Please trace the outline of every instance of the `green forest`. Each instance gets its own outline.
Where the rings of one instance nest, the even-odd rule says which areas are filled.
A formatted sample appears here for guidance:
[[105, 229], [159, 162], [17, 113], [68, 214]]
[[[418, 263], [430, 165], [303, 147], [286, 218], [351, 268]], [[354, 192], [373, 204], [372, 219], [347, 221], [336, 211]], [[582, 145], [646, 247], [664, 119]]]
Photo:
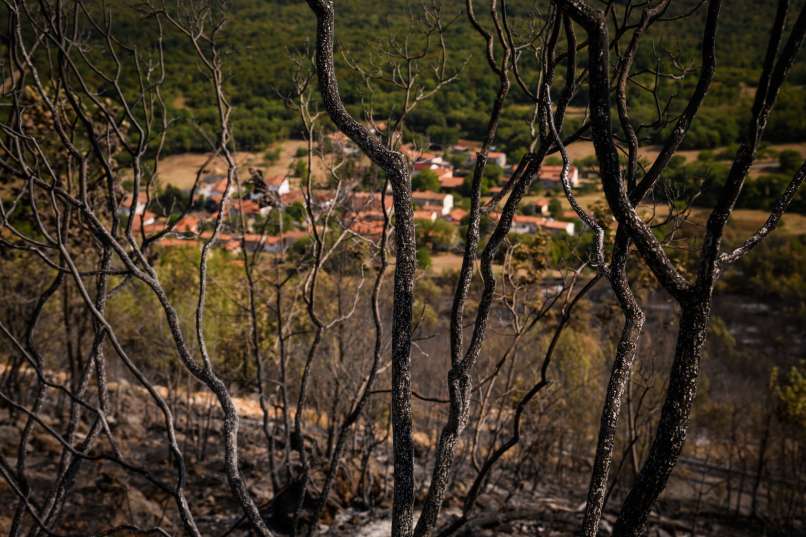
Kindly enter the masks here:
[[[315, 23], [304, 2], [288, 0], [234, 0], [221, 6], [223, 25], [218, 36], [226, 78], [227, 91], [234, 105], [232, 124], [239, 150], [262, 150], [274, 141], [299, 134], [297, 116], [286, 104], [295, 71], [309, 62]], [[429, 60], [418, 65], [423, 83], [428, 84], [431, 69], [442, 61], [434, 35], [428, 35], [422, 9], [402, 0], [391, 0], [382, 4], [365, 0], [353, 0], [339, 3], [336, 60], [343, 96], [356, 114], [371, 108], [376, 119], [395, 118], [401, 90], [382, 78], [401, 47], [424, 53]], [[706, 149], [734, 144], [747, 121], [755, 83], [763, 58], [768, 25], [774, 14], [774, 3], [748, 0], [730, 0], [723, 9], [732, 13], [720, 20], [716, 80], [681, 149]], [[437, 4], [445, 33], [447, 70], [457, 79], [416, 108], [407, 121], [406, 128], [436, 144], [448, 144], [459, 138], [481, 138], [498, 82], [484, 60], [484, 42], [463, 17], [464, 2], [442, 2]], [[629, 92], [634, 118], [651, 124], [660, 105], [672, 113], [679, 110], [695, 84], [704, 14], [700, 7], [683, 25], [675, 19], [698, 7], [699, 0], [673, 1], [667, 21], [652, 26], [636, 57], [635, 91]], [[206, 83], [208, 74], [197, 63], [185, 37], [166, 30], [163, 46], [167, 76], [164, 90], [172, 132], [166, 144], [165, 153], [209, 150], [209, 142], [205, 135], [214, 123], [216, 112]], [[767, 143], [802, 142], [806, 137], [806, 64], [797, 62], [767, 128]], [[529, 139], [530, 100], [523, 91], [513, 91], [499, 130], [501, 148], [522, 151]], [[138, 8], [114, 9], [110, 22], [121, 41], [137, 47], [141, 55], [157, 58], [155, 35], [141, 35], [138, 24], [144, 15]], [[548, 9], [546, 3], [519, 0], [507, 3], [512, 29], [525, 31], [534, 14]], [[646, 143], [659, 142], [666, 133], [650, 126], [640, 133]], [[658, 74], [659, 93], [656, 97], [638, 87], [644, 82], [651, 84]], [[581, 88], [572, 105], [582, 108], [588, 103], [585, 88]], [[524, 78], [529, 79], [529, 58], [523, 58]], [[565, 81], [558, 71], [555, 84], [559, 89]], [[569, 127], [580, 118], [569, 117]]]

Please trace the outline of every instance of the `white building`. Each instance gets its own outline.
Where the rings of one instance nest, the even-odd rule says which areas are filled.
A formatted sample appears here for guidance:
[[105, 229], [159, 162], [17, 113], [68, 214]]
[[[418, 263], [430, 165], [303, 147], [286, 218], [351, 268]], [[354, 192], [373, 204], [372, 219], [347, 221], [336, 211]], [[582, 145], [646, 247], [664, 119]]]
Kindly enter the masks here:
[[413, 202], [417, 207], [432, 206], [438, 206], [440, 209], [440, 215], [445, 216], [451, 212], [454, 200], [452, 194], [447, 194], [425, 191], [415, 191], [411, 193]]

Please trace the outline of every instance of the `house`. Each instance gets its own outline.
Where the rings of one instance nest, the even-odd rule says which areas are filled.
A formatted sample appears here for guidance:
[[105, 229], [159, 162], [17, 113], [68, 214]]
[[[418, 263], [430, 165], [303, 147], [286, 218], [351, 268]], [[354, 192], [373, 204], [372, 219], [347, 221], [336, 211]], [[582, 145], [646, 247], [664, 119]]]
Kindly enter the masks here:
[[464, 184], [465, 177], [454, 176], [452, 173], [450, 176], [442, 177], [440, 179], [440, 185], [441, 189], [446, 190], [457, 190], [461, 189]]
[[453, 207], [453, 194], [440, 193], [425, 191], [415, 191], [411, 194], [414, 205], [421, 208], [428, 205], [435, 205], [439, 207], [439, 214], [444, 216], [449, 214]]
[[350, 217], [346, 218], [343, 224], [352, 231], [357, 234], [371, 238], [376, 238], [380, 237], [383, 231], [384, 221], [384, 213], [380, 210], [376, 210], [371, 209], [367, 210], [360, 210], [350, 215]]
[[[467, 162], [469, 163], [474, 161], [477, 153], [481, 152], [483, 143], [476, 141], [461, 139], [451, 147], [453, 151], [459, 153], [466, 153]], [[487, 155], [488, 162], [496, 164], [502, 168], [505, 168], [507, 162], [506, 153], [489, 149]]]
[[511, 230], [515, 233], [534, 233], [540, 230], [552, 234], [560, 234], [564, 233], [570, 236], [575, 235], [575, 224], [572, 222], [563, 222], [544, 217], [523, 215], [514, 215]]
[[550, 214], [550, 200], [543, 198], [539, 198], [532, 204], [535, 209], [535, 213], [540, 215], [547, 216]]
[[466, 217], [469, 212], [465, 210], [460, 208], [452, 209], [448, 215], [448, 219], [453, 222], [458, 223]]
[[[233, 236], [224, 232], [219, 231], [219, 232], [216, 236], [216, 240], [214, 244], [220, 244], [229, 240], [233, 240]], [[213, 234], [213, 230], [208, 230], [199, 234], [198, 238], [202, 241], [208, 241], [212, 238]]]
[[239, 218], [242, 212], [245, 219], [250, 219], [256, 217], [257, 215], [266, 216], [271, 210], [270, 206], [261, 207], [257, 202], [247, 199], [241, 199], [239, 200], [234, 200], [229, 209], [229, 214], [230, 218]]
[[430, 161], [416, 162], [414, 166], [415, 172], [414, 176], [427, 170], [433, 171], [440, 180], [444, 177], [453, 177], [453, 169], [447, 165], [443, 165]]
[[149, 211], [145, 211], [135, 215], [132, 222], [132, 229], [139, 232], [141, 227], [146, 227], [154, 225], [157, 219], [157, 215]]
[[205, 198], [218, 199], [218, 200], [222, 199], [227, 187], [227, 177], [216, 176], [214, 177], [220, 177], [214, 181], [204, 183], [198, 190], [200, 195]]
[[560, 234], [564, 233], [570, 236], [575, 236], [575, 223], [571, 222], [567, 222], [550, 219], [545, 219], [543, 223], [540, 226], [542, 230], [551, 234]]
[[[560, 175], [561, 175], [563, 167], [559, 165], [542, 165], [538, 176], [538, 180], [543, 187], [549, 189], [555, 189], [562, 188], [561, 179]], [[579, 184], [579, 172], [576, 166], [570, 165], [568, 172], [568, 179], [571, 187], [577, 187]]]
[[269, 178], [265, 180], [266, 185], [268, 190], [282, 196], [290, 192], [290, 187], [289, 182], [287, 177], [281, 176], [275, 176]]
[[223, 242], [221, 245], [224, 250], [232, 254], [239, 254], [242, 250], [242, 244], [240, 240], [234, 239], [230, 239]]
[[[382, 209], [382, 201], [380, 193], [374, 192], [352, 192], [347, 199], [347, 207], [353, 211], [376, 211], [380, 212]], [[387, 211], [393, 210], [393, 200], [391, 195], [386, 195], [385, 204]]]
[[369, 238], [376, 239], [380, 237], [383, 232], [383, 227], [384, 225], [382, 221], [372, 220], [366, 221], [353, 221], [348, 228], [355, 233]]
[[506, 167], [507, 160], [506, 153], [498, 151], [488, 151], [487, 158], [488, 156], [488, 162], [493, 163], [497, 165], [502, 168], [502, 169]]
[[[481, 143], [477, 147], [473, 146], [474, 150], [470, 150], [471, 146], [455, 145], [453, 146], [455, 151], [467, 153], [466, 158], [466, 165], [469, 165], [475, 162], [476, 154], [481, 151]], [[506, 153], [498, 151], [489, 150], [487, 154], [487, 162], [498, 165], [502, 169], [506, 167], [507, 162]], [[465, 147], [464, 151], [457, 150], [457, 147]]]
[[439, 158], [428, 161], [424, 161], [416, 162], [414, 166], [415, 171], [415, 175], [419, 174], [426, 170], [429, 170], [435, 173], [440, 184], [440, 189], [453, 190], [461, 188], [464, 183], [464, 178], [454, 176], [452, 166], [441, 158]]
[[561, 218], [568, 220], [579, 220], [579, 216], [575, 211], [571, 210], [564, 210], [560, 215]]
[[[336, 192], [329, 190], [317, 189], [311, 191], [312, 197], [312, 208], [315, 210], [325, 210], [331, 207], [335, 201]], [[298, 203], [305, 206], [305, 195], [302, 190], [297, 189], [284, 194], [280, 195], [280, 202], [286, 207]]]
[[134, 196], [128, 192], [121, 202], [117, 213], [124, 217], [129, 214], [133, 204], [135, 207], [134, 215], [144, 214], [149, 198], [146, 191], [142, 191], [137, 193], [136, 202]]
[[177, 233], [197, 233], [199, 229], [199, 226], [202, 220], [197, 214], [189, 213], [180, 218], [175, 224], [172, 230]]
[[[221, 232], [217, 235], [214, 245], [223, 249], [231, 253], [240, 253], [243, 244], [247, 251], [261, 251], [274, 253], [285, 251], [288, 247], [301, 238], [307, 236], [307, 233], [300, 231], [292, 231], [283, 234], [282, 236], [271, 236], [252, 233], [247, 233], [240, 237]], [[212, 236], [212, 231], [205, 231], [198, 236], [201, 241], [208, 241]]]
[[[575, 224], [572, 222], [565, 222], [539, 216], [519, 215], [514, 215], [512, 221], [511, 232], [521, 234], [533, 234], [539, 231], [551, 234], [560, 234], [564, 233], [570, 236], [575, 235]], [[500, 213], [490, 213], [490, 218], [496, 221], [500, 218]]]
[[264, 237], [263, 251], [274, 253], [278, 253], [286, 251], [291, 246], [298, 241], [310, 235], [303, 231], [288, 231], [279, 236], [268, 236]]
[[213, 186], [223, 180], [226, 180], [227, 175], [216, 173], [209, 173], [209, 174], [202, 176], [197, 188], [198, 194], [204, 197], [208, 197], [212, 192]]
[[358, 153], [359, 149], [346, 134], [340, 131], [335, 132], [327, 135], [327, 139], [330, 143], [333, 149], [346, 155], [352, 155]]
[[415, 160], [414, 167], [415, 171], [421, 171], [425, 169], [430, 169], [435, 170], [438, 168], [450, 168], [451, 164], [446, 160], [440, 156], [428, 153], [426, 157], [421, 156]]
[[472, 158], [474, 153], [481, 151], [482, 144], [481, 142], [463, 139], [459, 139], [452, 147], [452, 151], [461, 153], [468, 152]]
[[434, 222], [441, 213], [443, 207], [434, 205], [425, 205], [418, 209], [415, 209], [413, 215], [415, 221], [423, 221]]
[[423, 150], [416, 147], [412, 144], [404, 144], [400, 146], [400, 151], [412, 162], [422, 161], [427, 162], [441, 157], [435, 153]]

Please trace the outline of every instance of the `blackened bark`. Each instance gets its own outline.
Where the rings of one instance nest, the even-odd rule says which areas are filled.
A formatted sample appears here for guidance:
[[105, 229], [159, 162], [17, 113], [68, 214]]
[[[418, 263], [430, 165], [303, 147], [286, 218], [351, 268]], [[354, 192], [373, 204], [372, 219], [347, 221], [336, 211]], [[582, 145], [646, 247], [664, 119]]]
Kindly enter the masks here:
[[589, 52], [588, 57], [591, 125], [594, 147], [599, 164], [603, 187], [607, 201], [619, 225], [624, 226], [650, 269], [667, 291], [680, 301], [690, 290], [691, 286], [679, 272], [647, 224], [640, 218], [630, 200], [626, 185], [622, 178], [618, 155], [613, 138], [610, 109], [610, 90], [608, 28], [604, 13], [591, 8], [579, 0], [559, 0], [559, 4], [578, 23], [586, 30], [589, 38]]
[[413, 477], [414, 451], [412, 432], [410, 353], [411, 349], [413, 289], [416, 266], [416, 253], [415, 234], [408, 167], [403, 155], [387, 148], [373, 135], [347, 112], [340, 97], [333, 58], [335, 4], [330, 0], [307, 0], [317, 20], [316, 65], [320, 91], [328, 114], [338, 128], [357, 144], [372, 161], [384, 171], [392, 187], [395, 218], [395, 244], [396, 258], [394, 282], [392, 337], [392, 411], [394, 466], [394, 484], [392, 526], [392, 537], [409, 537], [412, 533], [414, 494], [414, 481]]
[[586, 508], [583, 523], [583, 535], [593, 537], [597, 535], [601, 516], [608, 489], [608, 477], [612, 461], [619, 416], [625, 391], [637, 351], [638, 341], [645, 318], [642, 310], [629, 285], [626, 268], [629, 239], [623, 229], [618, 230], [615, 243], [610, 277], [611, 285], [625, 316], [625, 320], [608, 384], [601, 420], [596, 452], [588, 492]]
[[635, 484], [625, 500], [613, 533], [616, 537], [641, 535], [645, 528], [650, 509], [664, 488], [682, 450], [685, 441], [691, 409], [695, 400], [702, 348], [705, 338], [710, 315], [711, 297], [710, 292], [704, 300], [695, 300], [683, 306], [678, 329], [678, 339], [666, 397], [657, 431], [648, 455]]

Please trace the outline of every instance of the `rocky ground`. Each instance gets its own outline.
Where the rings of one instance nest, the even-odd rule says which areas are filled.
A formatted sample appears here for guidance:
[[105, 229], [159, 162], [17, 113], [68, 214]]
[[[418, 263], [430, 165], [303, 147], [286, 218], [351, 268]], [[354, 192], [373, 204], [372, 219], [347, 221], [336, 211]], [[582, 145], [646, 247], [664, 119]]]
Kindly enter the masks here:
[[[134, 524], [140, 527], [162, 526], [172, 536], [182, 534], [173, 499], [143, 477], [124, 471], [119, 465], [106, 460], [84, 461], [57, 530], [60, 535], [90, 535], [116, 525]], [[225, 477], [218, 420], [208, 399], [199, 397], [186, 399], [191, 405], [174, 405], [179, 443], [186, 458], [188, 473], [187, 493], [191, 509], [203, 534], [220, 537], [238, 524], [239, 512]], [[479, 503], [472, 522], [465, 526], [463, 535], [495, 536], [504, 535], [571, 535], [578, 526], [583, 508], [584, 474], [577, 483], [560, 486], [544, 485], [528, 492], [521, 487], [493, 486]], [[370, 506], [354, 498], [359, 475], [356, 461], [348, 460], [337, 480], [320, 527], [323, 535], [377, 537], [390, 535], [390, 512], [391, 470], [387, 447], [380, 447], [370, 462]], [[113, 387], [114, 415], [109, 424], [123, 460], [149, 469], [153, 476], [166, 483], [174, 483], [175, 474], [164, 438], [165, 429], [154, 408], [146, 407], [141, 389], [124, 383]], [[689, 501], [665, 501], [654, 518], [650, 536], [697, 535], [753, 535], [761, 533], [745, 521], [729, 520], [708, 512], [708, 505], [697, 504], [697, 518]], [[243, 416], [240, 443], [241, 468], [254, 498], [264, 509], [272, 504], [273, 493], [256, 401], [246, 398], [238, 401]], [[40, 426], [34, 427], [28, 452], [27, 476], [34, 506], [52, 486], [63, 444]], [[17, 460], [17, 445], [23, 420], [0, 422], [0, 451], [5, 468], [13, 473]], [[12, 521], [16, 496], [6, 479], [0, 481], [0, 532], [7, 533]], [[457, 487], [444, 509], [445, 522], [460, 514], [462, 487]], [[60, 431], [62, 421], [54, 419], [61, 400], [47, 400], [42, 421]], [[609, 535], [616, 513], [607, 512], [603, 521], [602, 534]], [[109, 444], [101, 442], [92, 454], [108, 453]], [[419, 466], [418, 481], [426, 481], [426, 467]], [[230, 534], [244, 534], [248, 529], [243, 523]], [[313, 490], [317, 490], [321, 476], [315, 473]], [[276, 519], [270, 519], [276, 530], [282, 530]]]

